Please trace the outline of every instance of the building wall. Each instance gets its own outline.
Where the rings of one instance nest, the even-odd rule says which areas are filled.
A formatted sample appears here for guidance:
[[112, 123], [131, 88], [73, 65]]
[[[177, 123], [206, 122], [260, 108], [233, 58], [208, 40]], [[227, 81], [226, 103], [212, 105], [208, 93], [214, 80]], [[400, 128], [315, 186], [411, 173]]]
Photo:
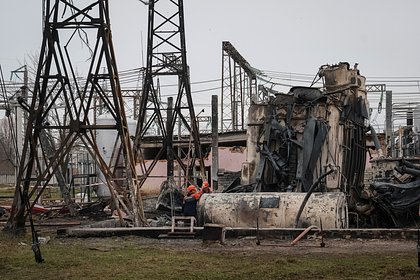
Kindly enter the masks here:
[[[241, 170], [242, 163], [246, 161], [246, 148], [241, 146], [235, 146], [231, 147], [219, 147], [218, 151], [219, 153], [219, 169], [222, 174], [240, 172]], [[142, 195], [146, 196], [151, 195], [157, 195], [160, 193], [160, 189], [162, 182], [166, 180], [167, 166], [167, 160], [159, 160], [154, 168], [151, 173], [149, 179], [148, 177], [141, 189]], [[212, 154], [211, 151], [209, 155], [204, 162], [206, 167], [210, 167], [212, 163]], [[175, 175], [175, 182], [179, 184], [178, 173], [178, 167], [175, 163], [174, 177]], [[149, 165], [153, 160], [146, 160], [146, 166], [150, 166]], [[211, 183], [210, 177], [206, 179]], [[137, 168], [141, 168], [138, 165]], [[140, 173], [140, 170], [137, 171]]]

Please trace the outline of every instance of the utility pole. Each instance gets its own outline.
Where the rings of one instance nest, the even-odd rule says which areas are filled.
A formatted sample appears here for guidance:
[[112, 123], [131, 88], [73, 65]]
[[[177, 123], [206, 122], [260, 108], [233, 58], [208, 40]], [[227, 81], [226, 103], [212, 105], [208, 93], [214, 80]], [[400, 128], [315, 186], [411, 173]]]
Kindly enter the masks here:
[[388, 156], [395, 157], [395, 147], [393, 133], [393, 124], [392, 113], [393, 109], [392, 102], [392, 91], [387, 90], [386, 93], [386, 116], [385, 120], [386, 134], [386, 138], [388, 142], [388, 146], [390, 149], [390, 153], [389, 151]]
[[[173, 140], [173, 131], [169, 130], [168, 132], [167, 139], [167, 177], [168, 181], [172, 178], [173, 180], [174, 174], [174, 161]], [[168, 100], [167, 115], [167, 127], [170, 127], [172, 123], [173, 107], [173, 98], [169, 96]]]
[[218, 143], [218, 96], [213, 94], [212, 99], [212, 164], [211, 173], [213, 190], [218, 190], [218, 176], [219, 164]]

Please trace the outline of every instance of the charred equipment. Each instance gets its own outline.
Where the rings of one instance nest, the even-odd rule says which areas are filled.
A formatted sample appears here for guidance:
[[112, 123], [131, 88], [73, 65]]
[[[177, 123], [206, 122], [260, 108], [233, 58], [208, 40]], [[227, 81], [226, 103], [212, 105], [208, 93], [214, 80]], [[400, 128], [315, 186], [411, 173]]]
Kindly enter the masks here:
[[[251, 202], [241, 198], [234, 197], [236, 210], [245, 205], [264, 218], [260, 224], [268, 226], [304, 226], [308, 224], [318, 224], [320, 219], [336, 221], [326, 226], [332, 228], [347, 227], [353, 216], [360, 220], [360, 215], [369, 215], [373, 209], [370, 189], [364, 185], [364, 174], [367, 150], [366, 143], [366, 135], [369, 130], [373, 130], [369, 125], [369, 107], [365, 85], [365, 77], [361, 76], [356, 65], [352, 70], [347, 62], [331, 66], [327, 65], [321, 67], [318, 74], [325, 84], [323, 89], [308, 87], [293, 87], [288, 94], [278, 93], [265, 104], [254, 104], [250, 105], [247, 138], [248, 156], [242, 168], [241, 185], [228, 187], [224, 192], [247, 192], [266, 193], [261, 196], [255, 194], [255, 200]], [[204, 197], [200, 203], [203, 221], [216, 221], [217, 200], [223, 199], [214, 193], [211, 197]], [[327, 214], [322, 205], [330, 202], [334, 200], [334, 212]], [[285, 208], [282, 212], [283, 222], [273, 222], [278, 215], [274, 213], [281, 207]], [[304, 193], [299, 197], [291, 198], [296, 193]], [[314, 201], [308, 200], [311, 195], [316, 197]], [[264, 203], [270, 199], [276, 203]]]

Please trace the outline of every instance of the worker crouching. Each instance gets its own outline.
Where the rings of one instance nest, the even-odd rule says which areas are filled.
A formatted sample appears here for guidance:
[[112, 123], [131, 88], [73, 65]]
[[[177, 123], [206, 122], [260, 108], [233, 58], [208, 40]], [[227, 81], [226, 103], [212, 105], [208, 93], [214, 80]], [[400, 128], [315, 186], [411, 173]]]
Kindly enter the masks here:
[[192, 216], [197, 217], [197, 212], [196, 208], [199, 197], [197, 194], [197, 190], [195, 186], [191, 185], [187, 187], [187, 193], [185, 197], [184, 196], [183, 207], [183, 212], [184, 216]]
[[193, 185], [188, 186], [187, 190], [187, 194], [184, 198], [183, 207], [183, 215], [186, 216], [193, 216], [197, 218], [197, 203], [203, 193], [210, 193], [211, 191], [209, 187], [209, 183], [206, 181], [204, 181], [200, 191], [197, 192], [197, 188]]

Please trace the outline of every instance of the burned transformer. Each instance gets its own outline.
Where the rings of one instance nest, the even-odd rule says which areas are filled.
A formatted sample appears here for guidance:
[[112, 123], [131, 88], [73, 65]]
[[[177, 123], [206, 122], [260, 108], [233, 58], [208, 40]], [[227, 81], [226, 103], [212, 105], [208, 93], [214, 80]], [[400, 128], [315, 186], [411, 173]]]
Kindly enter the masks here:
[[[333, 221], [325, 227], [334, 228], [344, 228], [349, 226], [353, 216], [365, 215], [372, 208], [369, 189], [363, 185], [367, 154], [366, 135], [370, 129], [369, 122], [369, 107], [365, 85], [365, 77], [361, 76], [356, 65], [352, 70], [347, 62], [332, 66], [328, 65], [320, 67], [319, 77], [323, 79], [324, 85], [322, 89], [310, 87], [293, 87], [288, 94], [278, 93], [265, 104], [254, 104], [250, 106], [247, 135], [247, 160], [242, 167], [241, 184], [227, 189], [224, 194], [214, 194], [203, 197], [199, 204], [199, 212], [205, 222], [217, 222], [234, 226], [247, 225], [255, 225], [255, 219], [259, 218], [259, 224], [263, 226], [293, 227], [314, 224], [319, 225], [321, 219]], [[324, 204], [330, 204], [333, 200], [330, 214], [325, 209]], [[253, 198], [239, 194], [243, 192], [253, 192]], [[282, 208], [280, 217], [278, 212], [278, 208]], [[296, 193], [302, 194], [296, 197]]]

